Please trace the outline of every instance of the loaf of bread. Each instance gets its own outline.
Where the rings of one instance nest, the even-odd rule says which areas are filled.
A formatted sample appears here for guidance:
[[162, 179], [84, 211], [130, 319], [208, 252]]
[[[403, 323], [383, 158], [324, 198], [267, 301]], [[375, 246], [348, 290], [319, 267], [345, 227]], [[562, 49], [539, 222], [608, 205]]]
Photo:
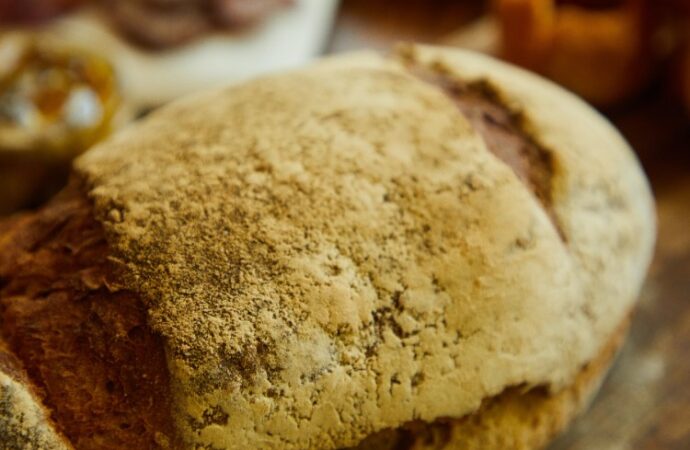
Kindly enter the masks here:
[[42, 210], [13, 218], [0, 225], [0, 437], [6, 449], [450, 449], [534, 449], [543, 447], [587, 405], [620, 346], [649, 263], [655, 233], [653, 205], [645, 177], [624, 139], [599, 115], [581, 101], [547, 81], [484, 56], [442, 48], [407, 46], [386, 57], [362, 52], [328, 59], [307, 68], [184, 99], [160, 110], [85, 154], [75, 164], [70, 185]]

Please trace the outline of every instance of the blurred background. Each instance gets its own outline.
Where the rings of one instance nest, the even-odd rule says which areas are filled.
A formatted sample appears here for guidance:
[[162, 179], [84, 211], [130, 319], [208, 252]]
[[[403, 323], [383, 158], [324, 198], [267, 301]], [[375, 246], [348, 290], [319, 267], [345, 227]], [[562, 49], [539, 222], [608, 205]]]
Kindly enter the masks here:
[[690, 0], [263, 0], [0, 0], [0, 217], [39, 206], [64, 185], [72, 159], [113, 132], [167, 102], [194, 91], [300, 65], [321, 55], [364, 48], [386, 51], [402, 40], [468, 48], [493, 55], [541, 74], [577, 93], [607, 116], [629, 140], [650, 177], [657, 201], [659, 236], [656, 255], [628, 343], [591, 410], [551, 450], [578, 449], [690, 449]]

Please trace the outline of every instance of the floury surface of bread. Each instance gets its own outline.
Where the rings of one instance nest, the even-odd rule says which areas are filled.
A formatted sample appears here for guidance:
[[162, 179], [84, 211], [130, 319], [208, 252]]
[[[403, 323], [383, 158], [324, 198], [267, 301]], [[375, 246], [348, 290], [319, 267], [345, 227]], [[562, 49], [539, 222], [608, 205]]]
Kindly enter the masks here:
[[[542, 79], [488, 58], [463, 51], [410, 46], [389, 59], [364, 53], [337, 57], [296, 72], [273, 76], [185, 100], [164, 108], [78, 159], [74, 170], [104, 229], [122, 284], [142, 296], [151, 330], [161, 336], [169, 368], [175, 430], [188, 448], [238, 448], [334, 449], [356, 445], [370, 435], [414, 422], [464, 417], [478, 410], [484, 401], [514, 387], [542, 386], [554, 393], [574, 384], [585, 365], [600, 355], [634, 304], [650, 258], [654, 237], [653, 207], [647, 182], [625, 141], [605, 120], [576, 98]], [[522, 129], [548, 154], [548, 173], [537, 190], [493, 153], [447, 92], [416, 74], [420, 69], [462, 82], [484, 84], [519, 118]]]
[[598, 351], [628, 311], [638, 293], [650, 256], [654, 232], [649, 188], [629, 148], [609, 124], [576, 98], [530, 74], [478, 55], [432, 48], [406, 50], [403, 61], [438, 67], [466, 81], [481, 80], [490, 84], [510, 107], [522, 113], [532, 135], [553, 153], [552, 207], [563, 239], [538, 200], [507, 166], [488, 151], [479, 135], [442, 92], [412, 76], [399, 62], [366, 55], [340, 57], [302, 71], [262, 79], [174, 104], [79, 159], [76, 173], [85, 178], [116, 257], [149, 308], [151, 326], [164, 337], [175, 400], [177, 425], [187, 443], [222, 448], [335, 448], [352, 445], [373, 432], [415, 420], [432, 421], [441, 417], [460, 417], [477, 409], [482, 400], [515, 385], [547, 385], [556, 390], [567, 385]]

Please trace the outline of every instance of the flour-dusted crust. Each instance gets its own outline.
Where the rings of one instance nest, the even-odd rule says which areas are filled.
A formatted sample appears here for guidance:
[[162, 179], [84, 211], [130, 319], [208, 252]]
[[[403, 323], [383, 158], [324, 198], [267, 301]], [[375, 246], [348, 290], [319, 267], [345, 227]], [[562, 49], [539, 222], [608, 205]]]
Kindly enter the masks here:
[[[412, 422], [462, 417], [479, 409], [483, 401], [513, 386], [546, 386], [554, 392], [572, 384], [583, 366], [599, 353], [633, 304], [649, 261], [655, 232], [649, 187], [627, 144], [607, 122], [578, 99], [540, 78], [485, 57], [456, 50], [412, 47], [389, 59], [368, 55], [342, 56], [298, 72], [264, 78], [233, 88], [208, 93], [165, 108], [77, 160], [76, 171], [90, 186], [89, 192], [125, 279], [141, 294], [149, 310], [150, 324], [164, 339], [174, 396], [176, 425], [190, 448], [232, 448], [331, 449], [355, 445], [372, 433]], [[405, 67], [411, 63], [443, 71], [461, 80], [487, 83], [521, 117], [526, 128], [552, 156], [550, 214], [508, 166], [494, 156], [453, 103], [439, 88], [419, 80]]]
[[587, 364], [577, 375], [572, 384], [556, 393], [550, 393], [541, 387], [530, 389], [518, 386], [510, 388], [497, 396], [485, 400], [479, 410], [460, 419], [443, 418], [431, 424], [411, 423], [400, 429], [384, 431], [369, 437], [353, 450], [531, 450], [545, 448], [575, 418], [587, 407], [598, 390], [607, 372], [625, 339], [630, 321], [626, 319], [619, 326], [596, 357]]

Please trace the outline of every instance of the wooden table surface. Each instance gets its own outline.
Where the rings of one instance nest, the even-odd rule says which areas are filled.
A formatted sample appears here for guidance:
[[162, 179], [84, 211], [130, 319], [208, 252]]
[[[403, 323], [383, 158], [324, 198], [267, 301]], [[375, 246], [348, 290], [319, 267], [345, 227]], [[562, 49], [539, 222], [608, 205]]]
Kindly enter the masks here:
[[[635, 148], [652, 182], [657, 204], [659, 233], [655, 258], [642, 294], [629, 339], [596, 400], [589, 411], [575, 423], [573, 427], [553, 444], [549, 450], [616, 450], [661, 449], [690, 450], [690, 117], [660, 80], [636, 99], [607, 113]], [[386, 49], [399, 40], [410, 40], [432, 43], [443, 43], [450, 34], [481, 15], [482, 7], [479, 2], [444, 0], [400, 0], [394, 1], [344, 0], [328, 51], [334, 52], [367, 47]]]

